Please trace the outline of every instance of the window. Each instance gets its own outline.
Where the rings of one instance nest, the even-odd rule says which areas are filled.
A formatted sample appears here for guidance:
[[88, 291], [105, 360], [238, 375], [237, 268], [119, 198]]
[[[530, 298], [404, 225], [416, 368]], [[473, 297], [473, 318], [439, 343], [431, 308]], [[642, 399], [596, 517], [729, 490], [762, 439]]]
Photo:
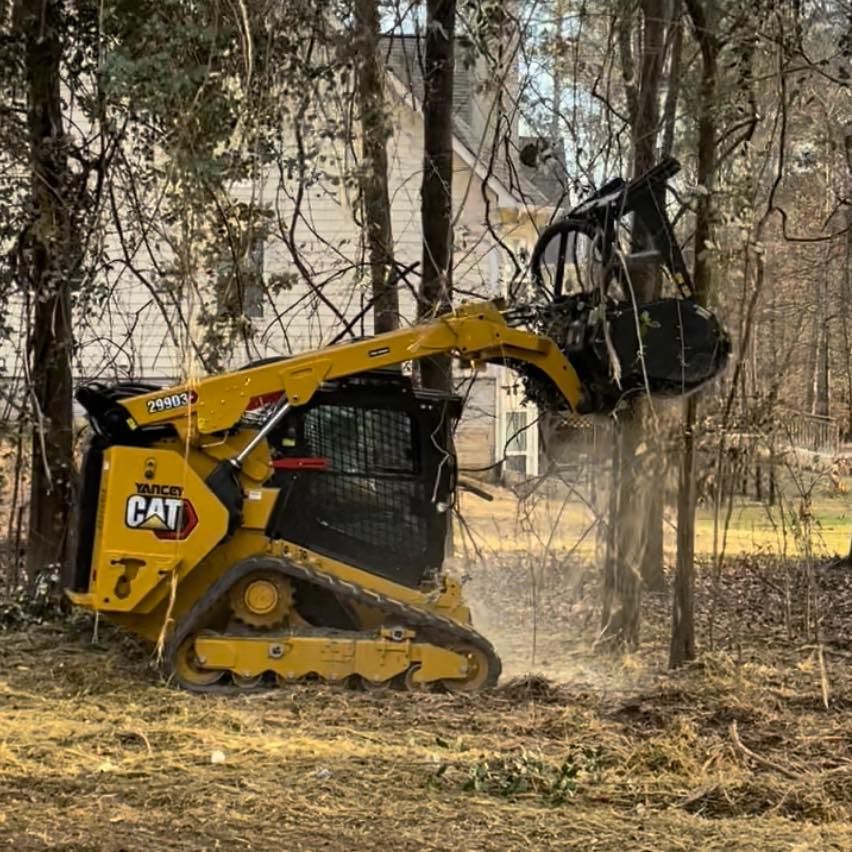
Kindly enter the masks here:
[[505, 427], [504, 470], [522, 474], [527, 474], [528, 427], [528, 412], [523, 410], [505, 412]]

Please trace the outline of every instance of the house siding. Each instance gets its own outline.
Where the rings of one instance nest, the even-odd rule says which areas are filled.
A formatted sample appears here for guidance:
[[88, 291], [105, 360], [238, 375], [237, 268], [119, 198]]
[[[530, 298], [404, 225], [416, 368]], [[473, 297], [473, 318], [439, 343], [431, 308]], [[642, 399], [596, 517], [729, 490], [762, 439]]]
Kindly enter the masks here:
[[[253, 320], [250, 338], [238, 340], [222, 360], [225, 368], [235, 368], [255, 359], [295, 353], [328, 344], [341, 329], [341, 316], [349, 322], [363, 310], [370, 297], [363, 233], [354, 208], [357, 190], [341, 181], [341, 174], [351, 166], [355, 154], [350, 143], [326, 140], [320, 153], [325, 157], [322, 174], [305, 191], [293, 238], [303, 265], [300, 269], [281, 235], [289, 236], [294, 178], [281, 178], [277, 171], [267, 171], [258, 180], [234, 185], [230, 194], [235, 200], [272, 209], [278, 222], [264, 245], [264, 275], [293, 274], [294, 287], [272, 296], [264, 303], [263, 315]], [[111, 381], [133, 377], [166, 384], [200, 371], [192, 350], [205, 331], [196, 321], [204, 299], [211, 296], [202, 289], [176, 304], [163, 277], [173, 260], [167, 227], [154, 221], [146, 245], [124, 247], [115, 228], [104, 233], [104, 253], [111, 260], [97, 284], [101, 293], [75, 305], [77, 336], [74, 369], [77, 379]], [[455, 214], [454, 284], [457, 290], [486, 299], [500, 294], [500, 274], [505, 261], [494, 234], [516, 245], [530, 242], [535, 233], [525, 224], [503, 224], [498, 196], [458, 154], [454, 159], [453, 199]], [[394, 132], [388, 143], [389, 185], [395, 258], [403, 266], [420, 262], [422, 252], [420, 190], [422, 175], [422, 118], [411, 100], [393, 96], [391, 122]], [[494, 460], [496, 368], [490, 368], [474, 385], [468, 410], [459, 427], [457, 438], [462, 465], [485, 466]], [[408, 287], [400, 287], [400, 318], [403, 325], [415, 322], [415, 299]], [[20, 371], [20, 347], [10, 343], [0, 353], [7, 376]], [[352, 331], [357, 335], [372, 334], [372, 312], [368, 310]], [[119, 187], [119, 197], [129, 195], [129, 187]], [[129, 252], [136, 271], [130, 270], [125, 253]], [[177, 318], [179, 313], [189, 321], [189, 329]], [[417, 284], [417, 272], [411, 276], [412, 286]]]

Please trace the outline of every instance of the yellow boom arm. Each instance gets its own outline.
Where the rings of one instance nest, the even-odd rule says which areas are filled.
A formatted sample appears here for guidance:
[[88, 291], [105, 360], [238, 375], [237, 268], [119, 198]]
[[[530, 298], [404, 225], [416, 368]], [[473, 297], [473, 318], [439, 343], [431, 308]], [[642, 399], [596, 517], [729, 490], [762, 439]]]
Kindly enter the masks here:
[[307, 404], [323, 382], [441, 354], [448, 354], [474, 364], [505, 361], [526, 363], [540, 370], [555, 384], [570, 407], [575, 410], [582, 393], [581, 383], [573, 367], [550, 338], [510, 327], [494, 302], [482, 302], [463, 306], [452, 313], [411, 328], [384, 333], [364, 340], [331, 346], [292, 357], [288, 359], [216, 376], [125, 400], [124, 404], [137, 426], [171, 421], [185, 434], [196, 436], [230, 428], [239, 421], [252, 399], [283, 391], [291, 407]]

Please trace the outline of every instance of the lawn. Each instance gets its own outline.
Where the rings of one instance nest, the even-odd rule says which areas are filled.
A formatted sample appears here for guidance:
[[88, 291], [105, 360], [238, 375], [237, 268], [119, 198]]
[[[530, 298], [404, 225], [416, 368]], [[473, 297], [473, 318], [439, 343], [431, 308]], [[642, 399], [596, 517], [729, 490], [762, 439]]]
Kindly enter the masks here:
[[[804, 556], [807, 542], [812, 554], [818, 558], [848, 552], [852, 535], [852, 501], [847, 493], [830, 496], [820, 494], [812, 502], [809, 534], [789, 502], [771, 507], [740, 497], [735, 499], [726, 533], [726, 507], [722, 507], [718, 525], [714, 524], [713, 507], [700, 506], [696, 516], [696, 555], [709, 557], [724, 541], [726, 554], [768, 553], [793, 557]], [[587, 558], [595, 558], [596, 540], [594, 512], [577, 497], [545, 498], [537, 495], [522, 501], [510, 490], [494, 486], [484, 486], [495, 496], [493, 502], [487, 502], [474, 495], [462, 493], [459, 506], [463, 522], [458, 534], [459, 548], [540, 553], [546, 550], [571, 550]], [[666, 557], [673, 560], [675, 549], [676, 513], [672, 507], [666, 507], [664, 523]]]

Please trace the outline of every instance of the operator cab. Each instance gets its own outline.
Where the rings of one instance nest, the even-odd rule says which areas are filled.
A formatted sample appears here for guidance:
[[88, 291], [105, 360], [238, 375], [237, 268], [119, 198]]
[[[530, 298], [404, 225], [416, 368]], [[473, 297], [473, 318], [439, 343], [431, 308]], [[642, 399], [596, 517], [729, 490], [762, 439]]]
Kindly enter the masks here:
[[324, 385], [307, 405], [294, 408], [268, 436], [274, 473], [266, 485], [280, 489], [266, 532], [270, 538], [286, 540], [410, 587], [417, 587], [425, 576], [436, 573], [443, 560], [448, 517], [455, 487], [456, 463], [452, 434], [462, 409], [459, 397], [413, 387], [411, 379], [397, 370], [379, 370]]

